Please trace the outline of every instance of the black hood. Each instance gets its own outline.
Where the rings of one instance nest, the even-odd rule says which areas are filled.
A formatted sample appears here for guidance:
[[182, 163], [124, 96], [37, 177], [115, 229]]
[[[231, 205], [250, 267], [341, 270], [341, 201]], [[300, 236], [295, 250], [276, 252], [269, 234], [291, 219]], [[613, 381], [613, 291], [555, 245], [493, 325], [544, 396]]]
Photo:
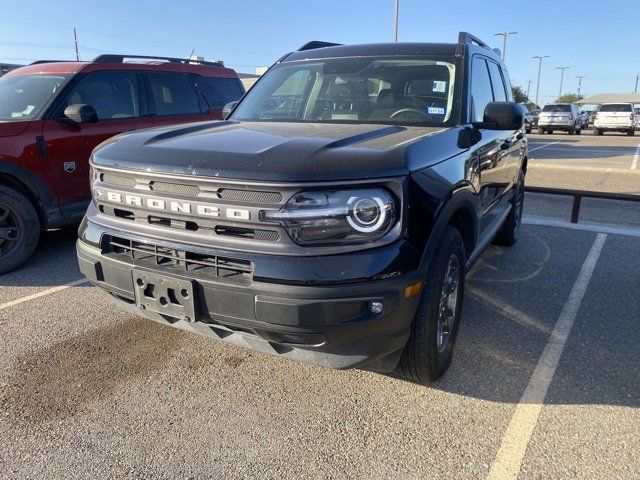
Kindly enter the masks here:
[[[448, 130], [440, 128], [389, 126], [385, 125], [220, 121], [158, 128], [123, 134], [107, 141], [94, 150], [93, 162], [98, 165], [157, 172], [249, 180], [290, 182], [297, 181], [351, 180], [405, 175], [411, 171], [411, 163], [406, 149], [420, 139], [429, 144], [429, 138], [440, 136]], [[439, 151], [433, 157], [433, 163], [443, 160], [443, 152]], [[421, 167], [427, 166], [425, 159], [421, 159]], [[450, 156], [458, 151], [445, 152]]]

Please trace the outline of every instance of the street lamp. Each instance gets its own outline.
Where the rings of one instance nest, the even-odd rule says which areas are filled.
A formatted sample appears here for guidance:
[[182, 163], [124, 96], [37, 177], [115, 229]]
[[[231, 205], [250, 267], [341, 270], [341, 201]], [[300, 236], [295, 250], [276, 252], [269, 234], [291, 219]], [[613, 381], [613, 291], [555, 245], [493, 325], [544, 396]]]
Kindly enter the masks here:
[[394, 27], [394, 42], [398, 42], [398, 26], [399, 6], [399, 0], [395, 0], [395, 6]]
[[539, 94], [540, 81], [542, 60], [545, 58], [549, 58], [551, 56], [547, 55], [543, 55], [545, 56], [535, 56], [531, 57], [534, 59], [538, 59], [539, 60], [539, 64], [537, 81], [536, 94], [535, 103], [537, 107], [539, 106], [538, 102]]
[[555, 68], [561, 70], [561, 76], [560, 83], [559, 96], [557, 97], [561, 97], [562, 95], [563, 78], [565, 70], [571, 68], [572, 67], [566, 66], [563, 66]]
[[637, 74], [636, 77], [636, 79], [634, 93], [637, 93], [638, 87], [638, 83], [640, 78], [640, 74]]
[[578, 79], [577, 94], [578, 99], [581, 95], [581, 87], [582, 79], [587, 77], [583, 75], [579, 76], [576, 76], [576, 78]]
[[505, 32], [507, 31], [499, 33], [494, 34], [494, 36], [501, 36], [504, 38], [503, 39], [502, 60], [505, 61], [506, 55], [506, 45], [507, 37], [510, 35], [514, 35], [518, 33], [516, 32]]

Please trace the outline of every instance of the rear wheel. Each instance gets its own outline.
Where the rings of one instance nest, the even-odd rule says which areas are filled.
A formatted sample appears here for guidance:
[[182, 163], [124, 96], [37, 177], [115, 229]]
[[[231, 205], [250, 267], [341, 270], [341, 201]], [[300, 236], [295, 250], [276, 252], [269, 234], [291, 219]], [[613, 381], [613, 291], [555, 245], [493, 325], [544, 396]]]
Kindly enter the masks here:
[[635, 134], [635, 130], [636, 129], [632, 128], [628, 130], [627, 133], [628, 136], [634, 136]]
[[428, 277], [424, 284], [419, 306], [411, 327], [411, 333], [396, 369], [398, 374], [417, 383], [426, 384], [439, 378], [445, 373], [451, 362], [461, 314], [464, 288], [466, 255], [463, 240], [456, 227], [448, 226], [440, 239], [434, 255], [428, 267]]
[[603, 131], [599, 129], [595, 128], [594, 127], [593, 134], [597, 136], [603, 135]]
[[517, 242], [522, 218], [524, 200], [525, 178], [525, 172], [521, 170], [519, 174], [518, 183], [515, 188], [515, 193], [511, 201], [511, 209], [501, 228], [498, 232], [494, 240], [494, 244], [505, 246], [512, 246]]
[[23, 264], [34, 252], [38, 243], [40, 232], [40, 222], [36, 211], [32, 204], [25, 196], [13, 189], [0, 185], [0, 274], [8, 273]]
[[570, 127], [568, 130], [568, 134], [570, 135], [574, 135], [576, 132], [576, 131], [575, 127]]

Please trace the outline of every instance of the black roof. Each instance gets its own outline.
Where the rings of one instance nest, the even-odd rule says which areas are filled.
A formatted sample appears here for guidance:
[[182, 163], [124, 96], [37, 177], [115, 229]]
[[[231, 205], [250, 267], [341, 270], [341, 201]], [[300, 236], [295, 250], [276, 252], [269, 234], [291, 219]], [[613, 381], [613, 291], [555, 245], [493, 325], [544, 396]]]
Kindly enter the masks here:
[[466, 32], [460, 32], [457, 43], [382, 43], [376, 44], [342, 45], [328, 42], [316, 41], [308, 42], [296, 51], [285, 56], [281, 61], [287, 62], [311, 59], [368, 56], [411, 56], [434, 55], [462, 55], [465, 48], [492, 57], [500, 62], [500, 55], [498, 50], [491, 49], [488, 45], [476, 37]]
[[344, 57], [363, 56], [377, 56], [400, 55], [404, 56], [437, 55], [455, 55], [459, 44], [423, 43], [381, 43], [379, 44], [343, 45], [318, 48], [293, 52], [284, 59], [285, 62], [312, 59]]

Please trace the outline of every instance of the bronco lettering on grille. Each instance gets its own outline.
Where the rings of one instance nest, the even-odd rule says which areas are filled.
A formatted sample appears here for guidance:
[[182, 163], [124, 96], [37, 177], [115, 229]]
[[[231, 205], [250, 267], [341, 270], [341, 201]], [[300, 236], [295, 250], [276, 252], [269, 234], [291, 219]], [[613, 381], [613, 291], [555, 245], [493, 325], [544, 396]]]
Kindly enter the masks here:
[[[94, 198], [100, 201], [104, 201], [136, 207], [158, 210], [182, 214], [192, 214], [203, 217], [218, 217], [222, 214], [220, 207], [214, 205], [180, 200], [175, 200], [142, 195], [138, 195], [109, 190], [101, 188], [94, 188]], [[224, 213], [229, 218], [248, 221], [251, 217], [249, 209], [227, 208]]]

